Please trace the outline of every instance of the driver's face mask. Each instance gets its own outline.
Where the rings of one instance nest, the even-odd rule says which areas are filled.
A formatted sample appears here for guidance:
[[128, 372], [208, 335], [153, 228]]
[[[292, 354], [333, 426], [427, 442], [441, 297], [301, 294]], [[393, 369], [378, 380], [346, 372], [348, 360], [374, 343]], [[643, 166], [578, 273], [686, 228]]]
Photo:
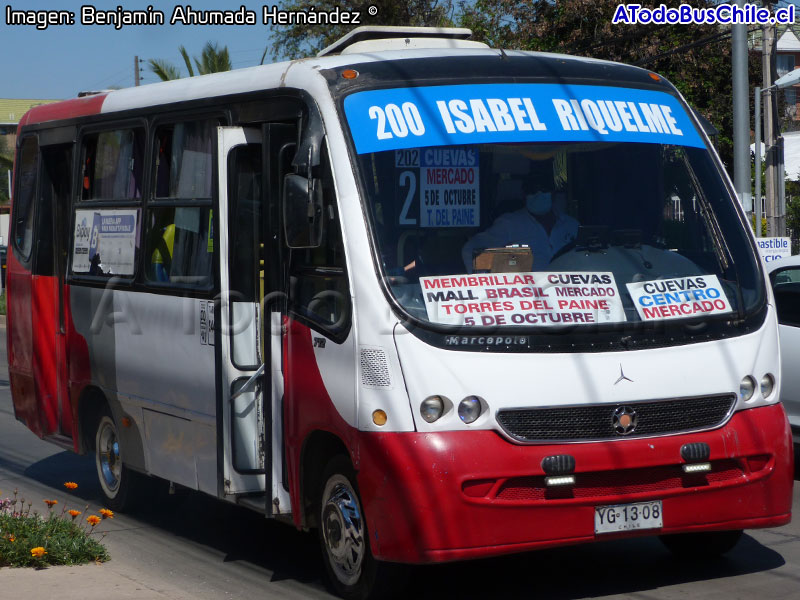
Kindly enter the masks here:
[[541, 191], [534, 194], [528, 194], [526, 197], [526, 207], [529, 212], [534, 215], [539, 216], [546, 214], [552, 209], [552, 194], [549, 192], [541, 192]]

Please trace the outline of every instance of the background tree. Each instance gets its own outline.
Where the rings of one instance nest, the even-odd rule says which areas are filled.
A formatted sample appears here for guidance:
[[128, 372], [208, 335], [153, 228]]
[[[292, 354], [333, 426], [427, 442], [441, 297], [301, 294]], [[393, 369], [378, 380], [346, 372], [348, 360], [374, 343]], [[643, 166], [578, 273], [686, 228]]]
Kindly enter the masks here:
[[[462, 25], [473, 29], [474, 37], [495, 47], [554, 52], [605, 59], [639, 65], [664, 75], [678, 88], [692, 106], [706, 117], [720, 132], [718, 148], [724, 164], [731, 165], [733, 152], [732, 137], [733, 130], [730, 29], [711, 25], [647, 25], [613, 24], [612, 19], [620, 3], [616, 0], [478, 0], [462, 4]], [[637, 4], [652, 8], [664, 3], [668, 6], [688, 4], [698, 7], [712, 6], [718, 3], [707, 0], [643, 0]], [[760, 54], [750, 52], [750, 103], [752, 104], [752, 86], [761, 82]]]
[[[194, 66], [184, 46], [178, 48], [190, 77], [195, 76], [195, 67], [198, 75], [227, 71], [232, 69], [229, 53], [227, 46], [219, 47], [217, 43], [208, 41], [204, 46], [199, 58], [194, 57]], [[149, 59], [148, 63], [152, 72], [163, 81], [172, 80], [181, 78], [180, 70], [169, 61], [162, 59]]]
[[[440, 27], [453, 26], [454, 0], [357, 0], [348, 4], [348, 8], [359, 12], [361, 17], [361, 25], [408, 26], [435, 26]], [[315, 55], [322, 49], [343, 36], [356, 26], [348, 24], [331, 24], [274, 26], [272, 41], [266, 48], [262, 57], [262, 63], [270, 50], [273, 58], [277, 60], [288, 58], [292, 59]], [[313, 8], [316, 12], [331, 11], [342, 8], [342, 3], [337, 0], [294, 0], [280, 2], [280, 8], [289, 11], [309, 11]], [[377, 12], [374, 16], [369, 13], [369, 6], [377, 7]]]

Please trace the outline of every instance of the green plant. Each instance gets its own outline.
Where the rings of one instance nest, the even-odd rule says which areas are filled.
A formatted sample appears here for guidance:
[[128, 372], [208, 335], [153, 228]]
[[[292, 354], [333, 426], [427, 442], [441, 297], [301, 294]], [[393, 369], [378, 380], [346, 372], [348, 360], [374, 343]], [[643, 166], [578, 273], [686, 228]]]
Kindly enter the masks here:
[[6, 313], [6, 294], [4, 290], [0, 296], [0, 315], [5, 315]]
[[[15, 489], [13, 498], [0, 500], [0, 566], [23, 567], [43, 567], [47, 565], [69, 565], [108, 561], [110, 556], [98, 538], [96, 526], [102, 518], [88, 514], [88, 505], [83, 511], [67, 510], [66, 504], [61, 511], [54, 510], [58, 500], [44, 500], [48, 510], [42, 514], [32, 508], [33, 503], [19, 497]], [[101, 511], [103, 518], [113, 518], [111, 511]], [[69, 489], [74, 489], [75, 484], [65, 485]]]

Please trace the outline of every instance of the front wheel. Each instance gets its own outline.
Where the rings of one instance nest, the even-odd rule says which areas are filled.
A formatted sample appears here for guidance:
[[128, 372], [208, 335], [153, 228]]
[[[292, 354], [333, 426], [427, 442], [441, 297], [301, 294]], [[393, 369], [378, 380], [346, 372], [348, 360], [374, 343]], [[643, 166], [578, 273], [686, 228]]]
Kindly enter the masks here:
[[716, 531], [678, 534], [664, 535], [659, 538], [664, 545], [678, 558], [685, 559], [715, 558], [722, 555], [733, 549], [743, 534], [743, 530], [729, 530], [727, 531]]
[[97, 425], [95, 436], [95, 453], [96, 465], [99, 483], [107, 506], [115, 510], [124, 511], [134, 508], [138, 503], [139, 493], [142, 487], [135, 484], [141, 480], [140, 474], [131, 471], [124, 465], [120, 450], [120, 444], [117, 426], [110, 413], [107, 409], [101, 415]]
[[357, 489], [355, 473], [349, 459], [339, 455], [329, 463], [325, 470], [319, 505], [318, 531], [326, 570], [330, 583], [337, 594], [349, 600], [363, 600], [370, 598], [387, 597], [399, 571], [399, 567], [378, 561], [372, 556], [365, 519]]

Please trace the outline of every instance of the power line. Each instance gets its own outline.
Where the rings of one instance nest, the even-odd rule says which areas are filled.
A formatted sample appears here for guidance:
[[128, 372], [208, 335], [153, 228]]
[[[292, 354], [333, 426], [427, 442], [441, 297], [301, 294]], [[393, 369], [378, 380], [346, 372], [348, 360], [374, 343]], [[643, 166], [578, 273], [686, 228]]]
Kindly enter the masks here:
[[697, 47], [719, 42], [729, 39], [732, 35], [731, 31], [727, 31], [700, 39], [693, 42], [682, 45], [660, 54], [642, 59], [631, 64], [637, 66], [643, 66], [679, 52]]

